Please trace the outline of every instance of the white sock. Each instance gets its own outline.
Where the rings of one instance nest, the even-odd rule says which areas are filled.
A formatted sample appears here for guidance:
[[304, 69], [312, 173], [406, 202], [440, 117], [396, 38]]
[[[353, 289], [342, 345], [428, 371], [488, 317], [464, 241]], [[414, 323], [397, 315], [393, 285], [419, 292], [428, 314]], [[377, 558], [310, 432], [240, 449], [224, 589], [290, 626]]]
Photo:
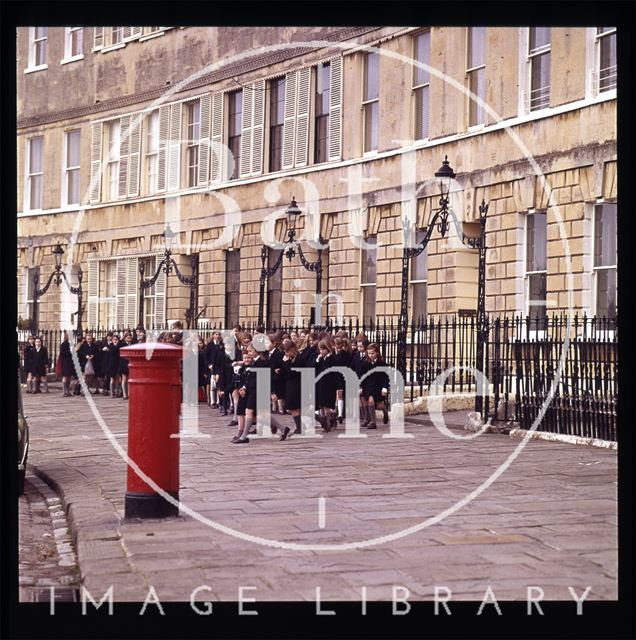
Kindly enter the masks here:
[[243, 432], [240, 437], [241, 440], [244, 440], [248, 438], [248, 435], [252, 425], [252, 420], [246, 416], [245, 419], [245, 425], [243, 431]]

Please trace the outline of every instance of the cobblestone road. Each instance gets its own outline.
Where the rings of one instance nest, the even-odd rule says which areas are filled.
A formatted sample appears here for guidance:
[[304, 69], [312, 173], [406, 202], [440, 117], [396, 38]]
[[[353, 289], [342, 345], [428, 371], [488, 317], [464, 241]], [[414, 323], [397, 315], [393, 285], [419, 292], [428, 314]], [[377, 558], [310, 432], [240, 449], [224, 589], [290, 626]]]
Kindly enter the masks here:
[[79, 584], [79, 570], [68, 527], [60, 499], [46, 484], [32, 474], [27, 474], [24, 493], [19, 499], [19, 602], [50, 601], [52, 592], [56, 601], [73, 601]]
[[[481, 600], [489, 584], [499, 600], [525, 600], [528, 586], [542, 587], [546, 600], [571, 600], [570, 585], [579, 596], [590, 586], [589, 600], [617, 598], [617, 463], [615, 451], [533, 440], [525, 445], [504, 435], [483, 435], [470, 441], [449, 438], [430, 425], [406, 423], [411, 439], [388, 439], [386, 426], [359, 439], [338, 438], [342, 428], [319, 439], [255, 440], [241, 447], [228, 443], [233, 431], [211, 408], [200, 405], [202, 437], [181, 440], [181, 517], [145, 522], [123, 520], [126, 466], [95, 418], [101, 416], [115, 443], [127, 449], [127, 402], [95, 395], [95, 415], [84, 398], [63, 398], [56, 393], [24, 397], [31, 428], [31, 463], [60, 487], [75, 534], [82, 580], [91, 593], [101, 596], [113, 584], [115, 601], [143, 601], [152, 583], [161, 600], [188, 600], [195, 587], [209, 585], [196, 599], [237, 600], [239, 586], [256, 587], [246, 594], [259, 600], [315, 600], [318, 586], [323, 600], [359, 601], [364, 586], [368, 600], [391, 600], [393, 585], [406, 586], [412, 599], [432, 600], [435, 586], [448, 587], [454, 600]], [[317, 549], [318, 544], [349, 545], [348, 549]], [[280, 549], [280, 544], [306, 545], [305, 549]], [[504, 471], [501, 466], [517, 452], [517, 456]], [[396, 535], [412, 527], [410, 535]]]

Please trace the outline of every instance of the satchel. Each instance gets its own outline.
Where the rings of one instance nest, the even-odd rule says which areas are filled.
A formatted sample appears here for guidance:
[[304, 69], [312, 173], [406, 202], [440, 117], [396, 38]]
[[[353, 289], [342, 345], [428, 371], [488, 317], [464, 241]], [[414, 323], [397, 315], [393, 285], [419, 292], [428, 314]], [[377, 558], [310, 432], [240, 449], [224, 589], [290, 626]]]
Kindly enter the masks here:
[[62, 366], [61, 355], [59, 355], [56, 361], [55, 370], [55, 374], [57, 377], [61, 377], [63, 372], [62, 371]]
[[92, 360], [87, 360], [85, 366], [84, 374], [87, 375], [94, 375], [95, 373], [94, 366], [92, 362]]

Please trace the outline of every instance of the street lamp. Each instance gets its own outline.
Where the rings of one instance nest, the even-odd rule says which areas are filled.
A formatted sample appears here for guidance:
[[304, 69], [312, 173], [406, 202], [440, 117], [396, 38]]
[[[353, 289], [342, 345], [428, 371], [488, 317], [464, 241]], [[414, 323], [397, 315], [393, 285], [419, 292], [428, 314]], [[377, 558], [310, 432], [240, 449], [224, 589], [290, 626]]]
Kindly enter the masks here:
[[39, 300], [49, 289], [52, 283], [59, 287], [63, 280], [71, 293], [77, 296], [78, 304], [76, 315], [77, 315], [77, 336], [81, 336], [82, 327], [81, 318], [83, 310], [82, 301], [82, 283], [83, 273], [81, 267], [78, 268], [77, 276], [78, 278], [78, 287], [72, 287], [62, 267], [62, 257], [65, 253], [58, 242], [52, 251], [55, 261], [55, 265], [54, 270], [49, 277], [45, 286], [40, 289], [38, 288], [39, 280], [39, 275], [36, 269], [33, 277], [34, 289], [33, 316], [32, 323], [34, 333], [38, 331]]
[[306, 270], [316, 273], [316, 314], [314, 320], [315, 324], [320, 324], [322, 319], [321, 314], [322, 272], [322, 246], [326, 243], [320, 234], [318, 240], [319, 246], [317, 259], [314, 263], [307, 260], [300, 244], [296, 239], [296, 232], [297, 222], [302, 212], [298, 206], [294, 196], [286, 211], [286, 222], [287, 226], [285, 234], [287, 238], [283, 243], [284, 249], [272, 267], [267, 268], [266, 263], [269, 253], [269, 247], [265, 244], [261, 250], [262, 267], [259, 282], [259, 302], [257, 327], [264, 328], [264, 314], [265, 284], [278, 270], [282, 263], [283, 256], [287, 257], [290, 262], [296, 254], [296, 247], [302, 265]]
[[198, 254], [192, 254], [191, 261], [192, 275], [188, 277], [182, 274], [172, 256], [172, 244], [176, 234], [167, 222], [165, 230], [162, 234], [165, 245], [164, 256], [158, 265], [154, 274], [148, 278], [144, 278], [145, 265], [142, 259], [139, 263], [140, 285], [139, 307], [138, 314], [138, 326], [144, 328], [144, 292], [153, 286], [158, 278], [162, 270], [166, 273], [166, 279], [170, 273], [174, 270], [179, 282], [190, 287], [190, 298], [189, 307], [186, 311], [186, 328], [190, 329], [194, 323], [196, 318], [196, 299], [198, 276], [199, 259]]
[[[483, 199], [479, 209], [480, 234], [476, 237], [467, 236], [463, 231], [454, 213], [449, 207], [449, 198], [451, 182], [456, 176], [446, 156], [440, 168], [434, 175], [438, 179], [440, 190], [439, 208], [434, 214], [424, 232], [424, 237], [415, 247], [403, 247], [401, 301], [398, 325], [397, 368], [406, 380], [406, 341], [408, 318], [408, 297], [409, 265], [412, 258], [421, 254], [426, 248], [436, 227], [441, 237], [445, 237], [450, 227], [449, 216], [451, 217], [458, 237], [465, 246], [478, 249], [478, 281], [476, 327], [477, 331], [476, 352], [476, 370], [483, 374], [484, 347], [487, 334], [487, 323], [485, 309], [486, 234], [486, 219], [488, 205]], [[481, 413], [483, 408], [483, 396], [479, 380], [475, 401], [475, 411]], [[410, 225], [406, 216], [403, 220], [403, 229]]]

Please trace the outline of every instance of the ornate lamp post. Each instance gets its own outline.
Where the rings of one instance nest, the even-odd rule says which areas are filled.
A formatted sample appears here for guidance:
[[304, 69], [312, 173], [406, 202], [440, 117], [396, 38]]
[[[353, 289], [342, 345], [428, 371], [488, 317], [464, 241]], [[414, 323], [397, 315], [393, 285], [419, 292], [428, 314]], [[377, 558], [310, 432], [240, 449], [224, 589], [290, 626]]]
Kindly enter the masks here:
[[[269, 252], [269, 247], [265, 244], [261, 250], [262, 268], [259, 283], [259, 302], [257, 327], [264, 328], [264, 314], [265, 284], [280, 268], [284, 255], [290, 262], [296, 254], [296, 247], [303, 266], [307, 271], [316, 272], [316, 298], [317, 302], [315, 323], [320, 325], [322, 320], [320, 306], [322, 287], [322, 249], [318, 248], [318, 257], [314, 263], [307, 260], [300, 244], [296, 239], [296, 229], [297, 221], [301, 213], [294, 196], [286, 211], [287, 228], [286, 233], [287, 238], [282, 245], [286, 248], [280, 254], [274, 265], [270, 268], [265, 267]], [[326, 243], [320, 234], [318, 240], [321, 246]]]
[[[398, 324], [397, 368], [406, 381], [406, 342], [408, 318], [408, 296], [409, 266], [411, 258], [418, 256], [425, 250], [436, 227], [443, 239], [450, 228], [449, 215], [454, 223], [457, 235], [465, 246], [478, 249], [479, 253], [478, 264], [478, 284], [476, 320], [477, 324], [476, 361], [476, 369], [483, 374], [484, 346], [487, 334], [487, 322], [485, 308], [486, 243], [485, 232], [488, 205], [483, 199], [479, 209], [480, 234], [476, 237], [467, 236], [463, 231], [454, 213], [449, 207], [450, 184], [456, 175], [449, 163], [447, 155], [440, 168], [435, 174], [439, 181], [441, 194], [439, 203], [440, 207], [434, 214], [425, 232], [422, 240], [413, 247], [404, 247], [402, 261], [401, 303]], [[475, 401], [475, 411], [481, 413], [483, 408], [483, 396], [478, 390]], [[409, 225], [409, 220], [403, 219], [403, 229]]]
[[187, 285], [190, 289], [190, 298], [189, 307], [186, 311], [186, 328], [190, 329], [196, 320], [197, 290], [199, 258], [197, 254], [191, 255], [191, 261], [192, 275], [188, 277], [182, 274], [172, 256], [172, 242], [176, 234], [173, 232], [168, 223], [163, 234], [165, 241], [165, 246], [164, 257], [158, 265], [154, 274], [148, 278], [144, 278], [145, 265], [143, 261], [139, 261], [140, 289], [138, 319], [138, 326], [144, 327], [144, 292], [155, 284], [162, 270], [166, 273], [166, 279], [173, 269], [180, 283]]
[[45, 286], [40, 289], [38, 288], [39, 278], [37, 270], [33, 277], [34, 289], [33, 316], [32, 323], [35, 334], [38, 330], [39, 314], [39, 298], [43, 296], [49, 289], [52, 283], [59, 287], [63, 280], [71, 293], [77, 296], [78, 304], [76, 315], [77, 315], [77, 335], [80, 336], [82, 329], [82, 314], [83, 310], [82, 301], [82, 283], [83, 273], [80, 266], [77, 273], [78, 281], [78, 287], [72, 287], [62, 267], [62, 257], [65, 253], [58, 242], [52, 251], [55, 259], [55, 265], [54, 270], [49, 277]]

